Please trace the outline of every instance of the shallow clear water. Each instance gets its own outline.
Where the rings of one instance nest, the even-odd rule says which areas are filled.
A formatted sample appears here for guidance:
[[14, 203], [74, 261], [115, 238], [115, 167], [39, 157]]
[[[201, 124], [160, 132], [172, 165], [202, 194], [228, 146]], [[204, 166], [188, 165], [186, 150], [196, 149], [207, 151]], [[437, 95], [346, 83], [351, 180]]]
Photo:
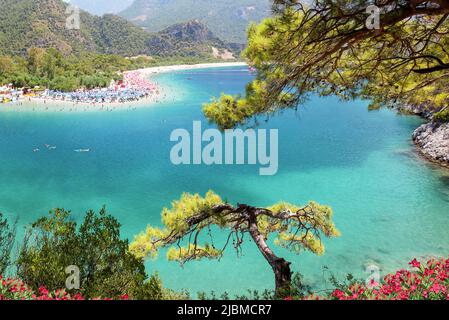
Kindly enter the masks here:
[[[289, 111], [261, 123], [262, 128], [279, 128], [279, 173], [275, 176], [258, 176], [258, 166], [173, 166], [168, 155], [173, 144], [169, 141], [170, 132], [177, 127], [191, 129], [193, 120], [203, 120], [203, 128], [208, 126], [201, 112], [201, 104], [222, 92], [241, 93], [252, 76], [242, 67], [188, 71], [160, 75], [157, 80], [178, 89], [176, 98], [151, 108], [103, 113], [0, 113], [0, 211], [14, 217], [18, 215], [20, 227], [29, 224], [55, 207], [71, 209], [77, 218], [81, 218], [84, 211], [91, 208], [97, 209], [104, 205], [122, 224], [122, 236], [131, 238], [150, 224], [159, 224], [161, 209], [186, 191], [204, 193], [211, 188], [231, 202], [242, 202], [262, 206], [282, 200], [300, 204], [313, 200], [332, 206], [335, 212], [335, 221], [342, 234], [340, 238], [326, 241], [326, 253], [321, 258], [310, 254], [293, 255], [275, 247], [276, 252], [290, 260], [295, 271], [301, 271], [309, 283], [322, 289], [326, 284], [327, 272], [323, 277], [323, 266], [328, 266], [338, 277], [350, 272], [363, 277], [366, 264], [375, 263], [381, 267], [383, 273], [406, 266], [410, 258], [431, 255], [445, 255], [449, 253], [449, 175], [425, 163], [416, 154], [410, 140], [411, 132], [422, 122], [418, 118], [401, 116], [387, 110], [368, 112], [366, 102], [343, 103], [334, 98], [313, 98], [299, 112]], [[167, 286], [176, 289], [186, 288], [192, 291], [241, 292], [247, 289], [273, 288], [273, 278], [269, 268], [254, 246], [247, 242], [243, 256], [237, 259], [231, 247], [222, 261], [206, 261], [189, 263], [182, 269], [177, 264], [167, 262], [162, 252], [157, 261], [147, 261], [148, 272], [158, 271]], [[74, 153], [78, 148], [91, 148], [91, 153]], [[57, 150], [45, 150], [44, 143], [57, 146]], [[224, 238], [222, 233], [215, 239], [218, 243]], [[40, 153], [31, 152], [36, 147], [42, 148]]]

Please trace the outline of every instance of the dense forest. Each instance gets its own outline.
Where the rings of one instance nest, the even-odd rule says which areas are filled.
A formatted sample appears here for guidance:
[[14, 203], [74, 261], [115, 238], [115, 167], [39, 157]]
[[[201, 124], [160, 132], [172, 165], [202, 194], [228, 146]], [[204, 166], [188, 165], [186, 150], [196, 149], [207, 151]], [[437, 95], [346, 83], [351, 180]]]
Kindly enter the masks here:
[[65, 57], [60, 52], [55, 49], [49, 49], [33, 48], [28, 50], [27, 55], [23, 57], [19, 56], [0, 56], [0, 83], [10, 84], [11, 83], [16, 87], [27, 87], [44, 86], [52, 89], [64, 91], [71, 91], [83, 87], [90, 89], [91, 88], [108, 86], [111, 80], [120, 78], [120, 71], [144, 67], [156, 61], [143, 57], [132, 59], [128, 59], [115, 55], [105, 55], [89, 53], [85, 53], [75, 56], [73, 55]]

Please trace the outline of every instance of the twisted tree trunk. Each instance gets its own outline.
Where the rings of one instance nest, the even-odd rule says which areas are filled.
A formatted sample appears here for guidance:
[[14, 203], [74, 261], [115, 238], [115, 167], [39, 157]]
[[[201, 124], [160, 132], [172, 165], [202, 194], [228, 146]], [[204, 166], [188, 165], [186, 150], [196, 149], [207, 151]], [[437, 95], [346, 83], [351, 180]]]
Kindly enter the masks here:
[[249, 217], [248, 221], [249, 225], [249, 232], [252, 238], [255, 242], [260, 251], [272, 268], [275, 275], [275, 296], [278, 298], [282, 298], [289, 294], [291, 287], [291, 281], [292, 273], [290, 267], [291, 262], [288, 262], [282, 258], [277, 257], [267, 244], [264, 237], [260, 232], [257, 225], [257, 218], [255, 212], [248, 212]]

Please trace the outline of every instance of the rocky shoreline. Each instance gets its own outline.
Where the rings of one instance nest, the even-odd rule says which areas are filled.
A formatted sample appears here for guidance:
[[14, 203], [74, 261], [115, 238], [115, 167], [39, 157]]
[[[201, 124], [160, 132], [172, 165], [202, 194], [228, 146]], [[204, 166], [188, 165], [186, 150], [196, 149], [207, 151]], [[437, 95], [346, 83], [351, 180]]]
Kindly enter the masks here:
[[449, 168], [449, 123], [438, 124], [433, 121], [433, 112], [428, 109], [424, 106], [404, 106], [398, 109], [403, 113], [407, 113], [417, 115], [430, 121], [428, 123], [424, 124], [414, 131], [412, 138], [418, 150], [426, 159], [443, 167]]
[[429, 122], [431, 123], [424, 124], [415, 130], [413, 134], [413, 140], [415, 144], [419, 150], [421, 154], [429, 160], [442, 166], [449, 168], [449, 124], [437, 124], [433, 122]]
[[420, 127], [415, 130], [412, 136], [413, 141], [419, 151], [426, 159], [443, 167], [449, 168], [449, 123], [441, 124], [436, 123], [432, 120], [433, 116], [433, 112], [429, 110], [424, 106], [402, 106], [399, 111], [403, 113], [407, 113], [417, 115], [430, 121], [429, 122], [420, 126]]

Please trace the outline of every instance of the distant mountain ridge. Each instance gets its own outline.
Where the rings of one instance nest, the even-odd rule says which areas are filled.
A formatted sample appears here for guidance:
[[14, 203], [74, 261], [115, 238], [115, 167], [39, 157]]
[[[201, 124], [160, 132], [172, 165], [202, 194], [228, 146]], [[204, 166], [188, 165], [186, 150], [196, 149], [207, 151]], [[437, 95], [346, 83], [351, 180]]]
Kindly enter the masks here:
[[271, 0], [160, 0], [135, 0], [132, 5], [118, 14], [127, 19], [136, 25], [142, 27], [151, 32], [157, 32], [173, 24], [197, 19], [203, 23], [216, 35], [221, 39], [231, 43], [246, 43], [246, 31], [248, 26], [251, 21], [258, 22], [271, 14]]
[[158, 33], [149, 33], [116, 15], [108, 14], [101, 17], [90, 14], [84, 11], [80, 11], [80, 30], [71, 30], [65, 27], [67, 18], [66, 9], [68, 4], [60, 0], [0, 0], [0, 50], [0, 54], [23, 55], [31, 47], [54, 47], [64, 54], [69, 54], [84, 51], [130, 56], [145, 55], [196, 57], [202, 57], [206, 58], [217, 57], [216, 52], [233, 51], [233, 47], [220, 40], [204, 25], [198, 21], [192, 21], [170, 27]]

